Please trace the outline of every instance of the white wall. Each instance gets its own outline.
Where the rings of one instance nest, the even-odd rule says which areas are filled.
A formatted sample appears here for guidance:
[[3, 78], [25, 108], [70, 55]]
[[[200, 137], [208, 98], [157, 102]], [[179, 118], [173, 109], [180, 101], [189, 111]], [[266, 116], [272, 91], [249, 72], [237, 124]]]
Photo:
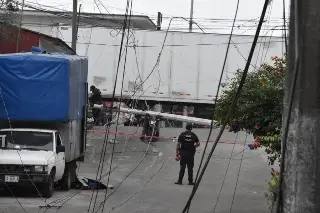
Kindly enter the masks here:
[[22, 27], [33, 31], [45, 34], [51, 36], [56, 36], [54, 35], [53, 34], [54, 30], [53, 30], [55, 25], [56, 26], [58, 22], [55, 21], [46, 16], [42, 17], [43, 16], [28, 16], [24, 15], [22, 21]]

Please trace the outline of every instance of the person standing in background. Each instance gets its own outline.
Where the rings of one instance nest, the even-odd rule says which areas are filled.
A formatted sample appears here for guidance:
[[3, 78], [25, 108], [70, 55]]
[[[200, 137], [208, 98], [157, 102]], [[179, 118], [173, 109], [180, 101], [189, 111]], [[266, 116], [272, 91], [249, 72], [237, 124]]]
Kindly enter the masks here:
[[91, 90], [92, 94], [90, 97], [90, 102], [93, 104], [99, 104], [102, 100], [102, 98], [101, 91], [93, 85], [90, 86], [90, 92]]
[[[95, 105], [93, 104], [99, 104], [102, 100], [102, 96], [100, 90], [93, 85], [90, 86], [90, 92], [91, 90], [92, 94], [89, 99], [91, 106], [92, 107]], [[100, 109], [92, 108], [92, 110], [94, 120], [94, 124], [96, 124], [98, 120], [100, 112]]]
[[196, 147], [200, 147], [200, 143], [199, 140], [197, 136], [193, 131], [192, 133], [192, 125], [193, 124], [189, 123], [186, 126], [186, 131], [182, 133], [179, 135], [176, 150], [177, 155], [180, 155], [180, 167], [179, 178], [177, 182], [174, 183], [180, 185], [181, 186], [184, 175], [186, 167], [188, 167], [188, 178], [189, 184], [187, 185], [194, 185], [193, 178], [194, 157], [196, 152]]

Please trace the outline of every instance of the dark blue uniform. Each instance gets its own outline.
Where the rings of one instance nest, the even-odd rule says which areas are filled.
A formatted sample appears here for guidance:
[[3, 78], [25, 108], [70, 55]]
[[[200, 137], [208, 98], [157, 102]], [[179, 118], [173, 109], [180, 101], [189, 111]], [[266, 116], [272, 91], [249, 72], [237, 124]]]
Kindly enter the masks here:
[[[99, 89], [92, 85], [90, 88], [91, 93], [92, 91], [92, 96], [90, 97], [90, 101], [93, 107], [94, 105], [95, 104], [99, 104], [102, 100], [102, 98], [101, 93]], [[97, 109], [93, 108], [92, 111], [95, 125], [98, 120], [99, 115], [100, 113], [100, 109]]]
[[196, 147], [199, 146], [199, 140], [196, 134], [191, 131], [192, 127], [193, 126], [187, 125], [187, 131], [181, 133], [178, 139], [178, 142], [180, 146], [178, 149], [181, 158], [180, 161], [180, 169], [178, 182], [175, 183], [177, 184], [181, 184], [183, 179], [186, 167], [188, 167], [188, 180], [190, 185], [193, 184], [193, 174], [194, 160], [194, 156], [196, 152]]

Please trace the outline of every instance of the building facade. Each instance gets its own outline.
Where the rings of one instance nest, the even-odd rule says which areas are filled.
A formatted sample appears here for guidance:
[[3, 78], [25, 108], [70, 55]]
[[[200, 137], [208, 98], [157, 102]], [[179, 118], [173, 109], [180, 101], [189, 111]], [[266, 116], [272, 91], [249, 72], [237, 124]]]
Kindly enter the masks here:
[[[45, 51], [50, 52], [57, 52], [69, 54], [74, 54], [74, 52], [65, 42], [58, 38], [54, 37], [27, 29], [21, 28], [20, 31], [17, 26], [0, 23], [0, 54], [16, 53], [23, 52], [30, 52], [33, 46], [39, 47]], [[20, 34], [20, 36], [17, 35]]]

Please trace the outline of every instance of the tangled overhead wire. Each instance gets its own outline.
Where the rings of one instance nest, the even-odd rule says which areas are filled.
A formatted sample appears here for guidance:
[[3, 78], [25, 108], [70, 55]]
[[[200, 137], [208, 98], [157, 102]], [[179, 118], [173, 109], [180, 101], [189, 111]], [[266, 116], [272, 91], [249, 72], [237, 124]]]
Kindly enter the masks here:
[[[121, 57], [126, 29], [127, 29], [128, 16], [129, 9], [130, 5], [130, 0], [127, 0], [126, 10], [125, 17], [122, 30], [122, 35], [119, 54], [117, 68], [115, 80], [112, 97], [111, 109], [111, 113], [112, 115], [113, 106], [115, 98], [115, 94], [116, 90], [118, 76], [120, 65]], [[101, 154], [100, 160], [97, 172], [97, 176], [96, 178], [98, 181], [98, 173], [100, 173], [99, 175], [99, 179], [101, 179], [104, 163], [106, 153], [107, 143], [109, 135], [106, 131], [105, 137], [103, 148], [103, 150]], [[111, 170], [113, 162], [113, 158], [115, 149], [115, 144], [117, 143], [113, 143], [112, 151], [111, 156], [111, 160], [109, 169], [109, 173], [107, 182], [107, 186], [105, 192], [105, 200], [106, 198], [109, 185]], [[91, 207], [92, 201], [93, 205], [92, 212], [95, 212], [95, 207], [97, 199], [98, 194], [98, 190], [97, 189], [96, 194], [93, 202], [94, 191], [93, 192], [92, 194], [87, 212], [89, 213]], [[116, 130], [119, 123], [119, 116], [120, 114], [118, 113], [117, 123]], [[102, 205], [102, 212], [103, 212], [105, 205], [105, 201]], [[129, 20], [129, 24], [130, 24], [131, 12], [130, 11]], [[109, 131], [110, 127], [110, 125], [108, 125], [108, 129], [107, 131]], [[132, 8], [132, 0], [131, 1], [131, 10]], [[116, 136], [115, 134], [114, 140], [116, 140]], [[121, 105], [119, 103], [119, 109]], [[130, 28], [130, 25], [129, 25], [128, 28]], [[123, 70], [124, 74], [125, 70]], [[123, 87], [123, 83], [122, 81], [122, 85]], [[126, 64], [125, 62], [124, 67]]]
[[[223, 133], [229, 119], [231, 117], [235, 107], [236, 107], [239, 96], [240, 97], [242, 89], [244, 85], [249, 68], [253, 55], [257, 42], [266, 12], [268, 5], [270, 0], [265, 0], [265, 1], [262, 12], [254, 39], [248, 58], [241, 80], [239, 83], [239, 86], [236, 94], [232, 101], [232, 103], [229, 108], [229, 110], [224, 123], [222, 126], [220, 131], [214, 143], [207, 159], [200, 174], [198, 179], [195, 184], [191, 194], [182, 212], [184, 213], [188, 211], [189, 211], [190, 206], [204, 174], [215, 149]], [[212, 130], [212, 125], [211, 127], [211, 132]], [[209, 136], [208, 139], [209, 141]]]

